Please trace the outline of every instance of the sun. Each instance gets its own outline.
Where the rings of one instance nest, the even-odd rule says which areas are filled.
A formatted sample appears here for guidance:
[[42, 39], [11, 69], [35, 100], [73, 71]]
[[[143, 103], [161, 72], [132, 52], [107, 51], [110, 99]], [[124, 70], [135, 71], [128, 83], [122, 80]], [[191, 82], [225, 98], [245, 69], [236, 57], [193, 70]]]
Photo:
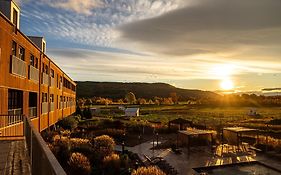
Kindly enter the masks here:
[[233, 81], [229, 79], [224, 79], [226, 80], [222, 80], [220, 84], [221, 89], [226, 90], [232, 90], [234, 87]]

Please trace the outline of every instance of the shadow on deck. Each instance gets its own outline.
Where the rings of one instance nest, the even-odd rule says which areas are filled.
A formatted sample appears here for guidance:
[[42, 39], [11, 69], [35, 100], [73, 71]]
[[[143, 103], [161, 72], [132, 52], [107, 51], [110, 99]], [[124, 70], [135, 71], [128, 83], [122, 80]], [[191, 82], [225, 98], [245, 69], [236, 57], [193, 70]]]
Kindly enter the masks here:
[[30, 164], [28, 156], [26, 147], [25, 146], [25, 141], [23, 140], [2, 140], [4, 141], [0, 141], [0, 174], [7, 175], [12, 175], [10, 174], [17, 175], [29, 175], [31, 174], [30, 169]]

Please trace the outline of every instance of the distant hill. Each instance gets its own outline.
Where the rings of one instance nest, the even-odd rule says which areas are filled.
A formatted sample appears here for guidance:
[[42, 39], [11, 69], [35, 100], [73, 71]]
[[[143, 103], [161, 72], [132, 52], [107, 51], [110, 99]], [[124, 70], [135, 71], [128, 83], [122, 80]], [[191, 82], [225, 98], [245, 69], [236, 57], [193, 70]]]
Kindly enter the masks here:
[[153, 99], [155, 96], [160, 97], [169, 97], [170, 93], [175, 92], [180, 98], [180, 100], [186, 100], [191, 98], [195, 98], [197, 99], [202, 97], [213, 98], [220, 96], [213, 92], [208, 91], [194, 90], [185, 89], [177, 88], [171, 85], [163, 83], [130, 83], [108, 82], [93, 82], [87, 81], [83, 82], [78, 80], [77, 85], [77, 98], [88, 97], [101, 97], [115, 99], [120, 99], [125, 97], [128, 92], [133, 92], [136, 96], [136, 98], [140, 98]]

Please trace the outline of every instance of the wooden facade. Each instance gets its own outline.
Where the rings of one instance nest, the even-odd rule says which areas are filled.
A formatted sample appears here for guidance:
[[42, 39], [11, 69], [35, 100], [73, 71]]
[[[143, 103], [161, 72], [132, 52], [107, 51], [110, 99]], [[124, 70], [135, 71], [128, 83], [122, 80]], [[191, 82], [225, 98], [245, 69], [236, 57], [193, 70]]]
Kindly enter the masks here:
[[[45, 48], [43, 49], [37, 45], [28, 37], [21, 32], [9, 17], [0, 12], [0, 100], [0, 114], [9, 115], [22, 115], [30, 117], [35, 127], [40, 131], [41, 131], [51, 126], [61, 119], [74, 113], [76, 109], [76, 86], [75, 82], [60, 69], [45, 53]], [[15, 3], [12, 0], [11, 3]]]

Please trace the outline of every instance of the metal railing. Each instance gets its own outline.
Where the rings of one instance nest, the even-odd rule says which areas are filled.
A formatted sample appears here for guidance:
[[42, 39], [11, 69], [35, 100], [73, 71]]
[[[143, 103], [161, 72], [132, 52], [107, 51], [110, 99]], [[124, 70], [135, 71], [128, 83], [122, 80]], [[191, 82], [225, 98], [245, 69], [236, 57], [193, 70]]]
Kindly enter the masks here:
[[49, 75], [45, 73], [42, 73], [42, 83], [49, 86]]
[[47, 102], [42, 102], [41, 106], [42, 104], [42, 108], [41, 111], [42, 109], [42, 114], [45, 114], [49, 112], [48, 105], [50, 104]]
[[37, 175], [37, 174], [44, 175], [66, 175], [65, 171], [63, 169], [43, 139], [40, 134], [34, 127], [30, 119], [25, 117], [24, 120], [24, 130], [26, 143], [30, 160], [32, 174]]
[[31, 80], [35, 80], [33, 81], [39, 82], [39, 70], [36, 68], [30, 65], [29, 66], [29, 79]]
[[55, 87], [55, 79], [52, 77], [50, 77], [50, 85], [51, 87]]
[[37, 116], [37, 107], [29, 107], [29, 114], [30, 118], [36, 118]]
[[26, 62], [17, 57], [13, 55], [11, 57], [11, 73], [24, 77], [26, 77], [27, 70], [26, 69]]
[[54, 102], [50, 102], [50, 112], [54, 111], [55, 109], [55, 103]]
[[0, 115], [0, 138], [7, 137], [22, 137], [23, 135], [23, 115], [13, 115], [8, 114], [4, 115]]

